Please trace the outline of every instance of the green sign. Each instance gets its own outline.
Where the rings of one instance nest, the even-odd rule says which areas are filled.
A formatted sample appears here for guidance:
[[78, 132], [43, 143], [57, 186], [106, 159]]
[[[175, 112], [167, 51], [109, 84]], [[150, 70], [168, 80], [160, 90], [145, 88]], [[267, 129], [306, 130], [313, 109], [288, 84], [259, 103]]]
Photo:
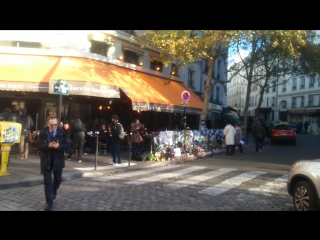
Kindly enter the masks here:
[[65, 79], [61, 79], [59, 80], [55, 83], [53, 85], [53, 94], [64, 95], [69, 96], [70, 92], [70, 87], [68, 83], [67, 83]]

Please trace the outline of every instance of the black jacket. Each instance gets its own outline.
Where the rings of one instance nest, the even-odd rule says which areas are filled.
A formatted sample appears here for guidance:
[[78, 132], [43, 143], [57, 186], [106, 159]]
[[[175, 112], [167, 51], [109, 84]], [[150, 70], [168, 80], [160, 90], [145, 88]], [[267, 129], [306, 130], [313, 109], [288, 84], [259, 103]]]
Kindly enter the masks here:
[[[65, 159], [64, 152], [68, 150], [69, 144], [69, 142], [67, 134], [65, 130], [58, 128], [57, 127], [57, 132], [55, 137], [56, 138], [54, 139], [59, 141], [59, 148], [55, 149], [53, 149], [54, 153], [54, 163], [53, 168], [54, 170], [61, 169], [65, 167]], [[41, 169], [50, 169], [50, 150], [53, 150], [49, 148], [50, 138], [49, 127], [45, 127], [40, 133], [37, 139], [37, 143], [36, 144], [37, 147], [40, 152], [40, 163]]]
[[121, 126], [118, 124], [116, 124], [120, 122], [116, 121], [112, 124], [111, 132], [112, 136], [111, 139], [111, 143], [113, 144], [117, 144], [121, 142], [121, 138], [120, 140], [119, 135], [121, 130]]

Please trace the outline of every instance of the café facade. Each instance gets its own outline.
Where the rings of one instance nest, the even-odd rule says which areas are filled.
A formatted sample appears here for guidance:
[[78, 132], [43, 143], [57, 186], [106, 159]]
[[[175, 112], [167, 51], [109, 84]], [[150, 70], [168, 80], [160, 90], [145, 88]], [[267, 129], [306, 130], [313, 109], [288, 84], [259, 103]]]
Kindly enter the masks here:
[[[135, 116], [151, 128], [159, 128], [163, 129], [177, 123], [181, 124], [182, 120], [186, 114], [188, 125], [198, 127], [203, 104], [201, 99], [181, 81], [150, 74], [137, 70], [135, 65], [95, 54], [80, 52], [68, 52], [56, 50], [38, 49], [8, 48], [0, 47], [0, 113], [7, 107], [11, 108], [15, 120], [20, 108], [25, 107], [35, 123], [34, 130], [40, 130], [44, 127], [49, 111], [56, 111], [63, 121], [81, 118], [85, 123], [99, 119], [105, 119], [110, 123], [112, 114], [116, 114], [128, 129]], [[63, 81], [69, 86], [67, 94], [58, 93], [53, 90], [56, 83]], [[187, 104], [182, 104], [183, 100], [181, 95], [184, 91], [191, 94]]]

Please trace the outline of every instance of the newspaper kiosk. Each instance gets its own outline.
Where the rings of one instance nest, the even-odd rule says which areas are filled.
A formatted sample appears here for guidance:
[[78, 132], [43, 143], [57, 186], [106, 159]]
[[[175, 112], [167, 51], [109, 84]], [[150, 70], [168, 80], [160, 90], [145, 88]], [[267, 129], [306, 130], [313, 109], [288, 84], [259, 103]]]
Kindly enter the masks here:
[[20, 143], [21, 132], [22, 126], [20, 123], [12, 122], [0, 122], [0, 134], [1, 154], [1, 167], [0, 176], [6, 176], [10, 175], [7, 171], [8, 160], [10, 151], [12, 146], [17, 143]]

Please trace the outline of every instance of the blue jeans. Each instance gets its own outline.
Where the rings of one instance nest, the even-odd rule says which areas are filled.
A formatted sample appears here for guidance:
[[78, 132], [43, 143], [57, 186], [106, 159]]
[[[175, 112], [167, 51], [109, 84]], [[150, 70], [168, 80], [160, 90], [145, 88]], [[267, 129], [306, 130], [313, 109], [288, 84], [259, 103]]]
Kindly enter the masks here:
[[[113, 163], [116, 163], [121, 164], [121, 158], [120, 147], [120, 143], [112, 143], [110, 147], [110, 151], [113, 159]], [[118, 163], [116, 160], [117, 157]]]
[[140, 142], [132, 142], [132, 151], [131, 152], [132, 156], [138, 155], [138, 148], [140, 144]]
[[261, 138], [255, 138], [256, 146], [256, 152], [260, 151], [259, 150], [259, 149], [262, 150], [262, 147], [264, 142], [264, 138], [263, 137]]

